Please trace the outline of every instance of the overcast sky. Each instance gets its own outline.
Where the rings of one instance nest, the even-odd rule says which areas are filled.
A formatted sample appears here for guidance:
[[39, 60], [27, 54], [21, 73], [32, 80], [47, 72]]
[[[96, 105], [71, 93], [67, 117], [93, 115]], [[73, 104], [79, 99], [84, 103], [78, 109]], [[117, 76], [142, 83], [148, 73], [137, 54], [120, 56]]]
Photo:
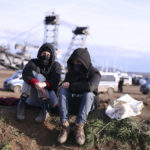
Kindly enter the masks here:
[[[96, 46], [105, 47], [106, 55], [111, 54], [111, 50], [107, 52], [107, 47], [116, 51], [121, 51], [127, 55], [131, 57], [129, 51], [132, 51], [132, 54], [141, 56], [144, 52], [149, 59], [150, 47], [150, 41], [149, 43], [150, 35], [150, 1], [148, 0], [94, 0], [35, 0], [12, 0], [14, 1], [6, 0], [0, 0], [0, 19], [1, 23], [0, 28], [0, 44], [9, 43], [13, 41], [20, 42], [24, 42], [24, 41], [35, 44], [42, 44], [44, 36], [44, 27], [43, 22], [45, 15], [49, 12], [55, 11], [60, 16], [59, 39], [58, 43], [69, 43], [71, 39], [72, 35], [71, 29], [76, 25], [81, 26], [90, 26], [90, 34], [87, 39], [86, 42], [87, 45], [92, 45]], [[96, 59], [97, 54], [105, 52], [95, 51], [96, 57], [90, 50], [91, 55]], [[107, 62], [97, 60], [94, 60], [101, 65]], [[130, 67], [130, 62], [126, 62], [130, 71], [135, 69]], [[115, 56], [112, 61], [120, 61]], [[110, 64], [114, 63], [109, 60]], [[139, 68], [137, 63], [137, 66], [134, 68]], [[150, 70], [143, 70], [145, 71], [150, 71]]]

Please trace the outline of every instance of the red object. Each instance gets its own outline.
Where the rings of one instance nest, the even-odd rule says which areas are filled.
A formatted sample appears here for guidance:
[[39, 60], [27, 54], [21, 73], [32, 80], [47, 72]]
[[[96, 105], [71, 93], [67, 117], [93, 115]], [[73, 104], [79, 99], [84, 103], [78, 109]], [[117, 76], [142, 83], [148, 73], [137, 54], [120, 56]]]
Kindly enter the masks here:
[[46, 81], [45, 82], [46, 84], [48, 89], [50, 89], [50, 82]]
[[19, 100], [20, 99], [12, 97], [6, 98], [4, 98], [0, 97], [0, 105], [17, 105], [17, 104]]
[[[11, 106], [17, 106], [19, 101], [19, 99], [18, 98], [10, 97], [6, 98], [0, 97], [0, 105]], [[51, 108], [50, 112], [51, 112], [52, 115], [54, 115], [58, 116], [59, 114], [59, 107], [57, 103], [56, 106]], [[34, 110], [41, 109], [30, 105], [27, 105], [27, 107], [33, 110]]]
[[35, 84], [39, 82], [36, 78], [31, 78], [33, 79], [29, 80], [29, 84], [35, 85]]

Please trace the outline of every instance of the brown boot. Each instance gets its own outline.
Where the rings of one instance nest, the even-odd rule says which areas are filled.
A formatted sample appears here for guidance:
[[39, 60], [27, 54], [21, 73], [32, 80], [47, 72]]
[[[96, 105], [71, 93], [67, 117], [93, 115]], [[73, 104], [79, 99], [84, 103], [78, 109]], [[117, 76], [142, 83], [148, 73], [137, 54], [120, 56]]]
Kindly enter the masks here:
[[85, 139], [84, 128], [84, 124], [76, 124], [76, 136], [75, 134], [76, 143], [79, 145], [83, 145], [85, 143]]
[[61, 130], [59, 135], [57, 141], [61, 144], [65, 143], [67, 140], [70, 129], [70, 127], [68, 121], [64, 121], [66, 122], [63, 122], [61, 126]]

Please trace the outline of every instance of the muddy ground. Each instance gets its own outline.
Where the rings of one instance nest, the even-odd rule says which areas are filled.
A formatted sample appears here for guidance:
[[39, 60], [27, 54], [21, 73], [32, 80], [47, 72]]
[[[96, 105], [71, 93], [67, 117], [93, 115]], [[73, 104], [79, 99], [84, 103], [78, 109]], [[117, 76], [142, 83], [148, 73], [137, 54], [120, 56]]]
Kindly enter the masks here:
[[[73, 137], [73, 134], [69, 135], [72, 137], [68, 140], [68, 142], [63, 145], [59, 145], [57, 142], [57, 137], [59, 133], [59, 117], [57, 116], [51, 116], [48, 121], [42, 124], [38, 124], [34, 122], [34, 119], [40, 110], [28, 107], [27, 112], [26, 120], [22, 122], [20, 122], [16, 121], [15, 117], [16, 111], [16, 106], [2, 106], [1, 104], [0, 109], [0, 149], [24, 150], [35, 150], [42, 149], [40, 150], [61, 149], [85, 149], [82, 147], [78, 147], [75, 143], [75, 141]], [[102, 109], [106, 108], [110, 101], [115, 99], [119, 97], [124, 94], [128, 94], [134, 98], [136, 99], [144, 102], [144, 107], [141, 115], [137, 116], [140, 120], [150, 120], [150, 94], [146, 95], [143, 95], [139, 90], [139, 86], [124, 86], [123, 88], [124, 92], [122, 94], [118, 93], [114, 93], [114, 94], [110, 96], [106, 94], [100, 94], [99, 98], [100, 100], [99, 108], [97, 109]], [[3, 81], [14, 73], [14, 71], [6, 70], [0, 70], [0, 97], [6, 98], [11, 97], [19, 98], [20, 94], [17, 94], [10, 91], [5, 91], [3, 88]], [[110, 149], [111, 150], [111, 146]]]

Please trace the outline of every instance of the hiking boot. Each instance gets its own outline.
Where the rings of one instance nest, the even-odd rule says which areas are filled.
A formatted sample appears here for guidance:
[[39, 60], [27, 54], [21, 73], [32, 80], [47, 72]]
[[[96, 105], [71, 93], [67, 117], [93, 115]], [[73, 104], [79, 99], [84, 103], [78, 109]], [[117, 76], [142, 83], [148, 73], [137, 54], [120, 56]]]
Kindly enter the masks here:
[[75, 134], [76, 143], [79, 145], [83, 145], [85, 143], [85, 139], [84, 128], [84, 124], [79, 124], [81, 125], [77, 124], [76, 125], [76, 136]]
[[21, 97], [18, 104], [17, 108], [17, 112], [16, 116], [17, 120], [24, 120], [25, 118], [25, 113], [26, 105], [25, 100], [28, 98], [24, 97]]
[[38, 115], [35, 119], [35, 122], [41, 123], [48, 119], [50, 116], [48, 111], [47, 113], [47, 110], [42, 109]]
[[43, 122], [49, 118], [50, 116], [48, 111], [47, 110], [47, 105], [45, 102], [43, 105], [42, 103], [42, 108], [40, 112], [36, 118], [35, 117], [35, 121], [39, 123]]
[[57, 141], [61, 144], [65, 143], [67, 140], [70, 129], [70, 127], [68, 121], [64, 121], [66, 122], [63, 122], [61, 126], [61, 130], [59, 135]]

